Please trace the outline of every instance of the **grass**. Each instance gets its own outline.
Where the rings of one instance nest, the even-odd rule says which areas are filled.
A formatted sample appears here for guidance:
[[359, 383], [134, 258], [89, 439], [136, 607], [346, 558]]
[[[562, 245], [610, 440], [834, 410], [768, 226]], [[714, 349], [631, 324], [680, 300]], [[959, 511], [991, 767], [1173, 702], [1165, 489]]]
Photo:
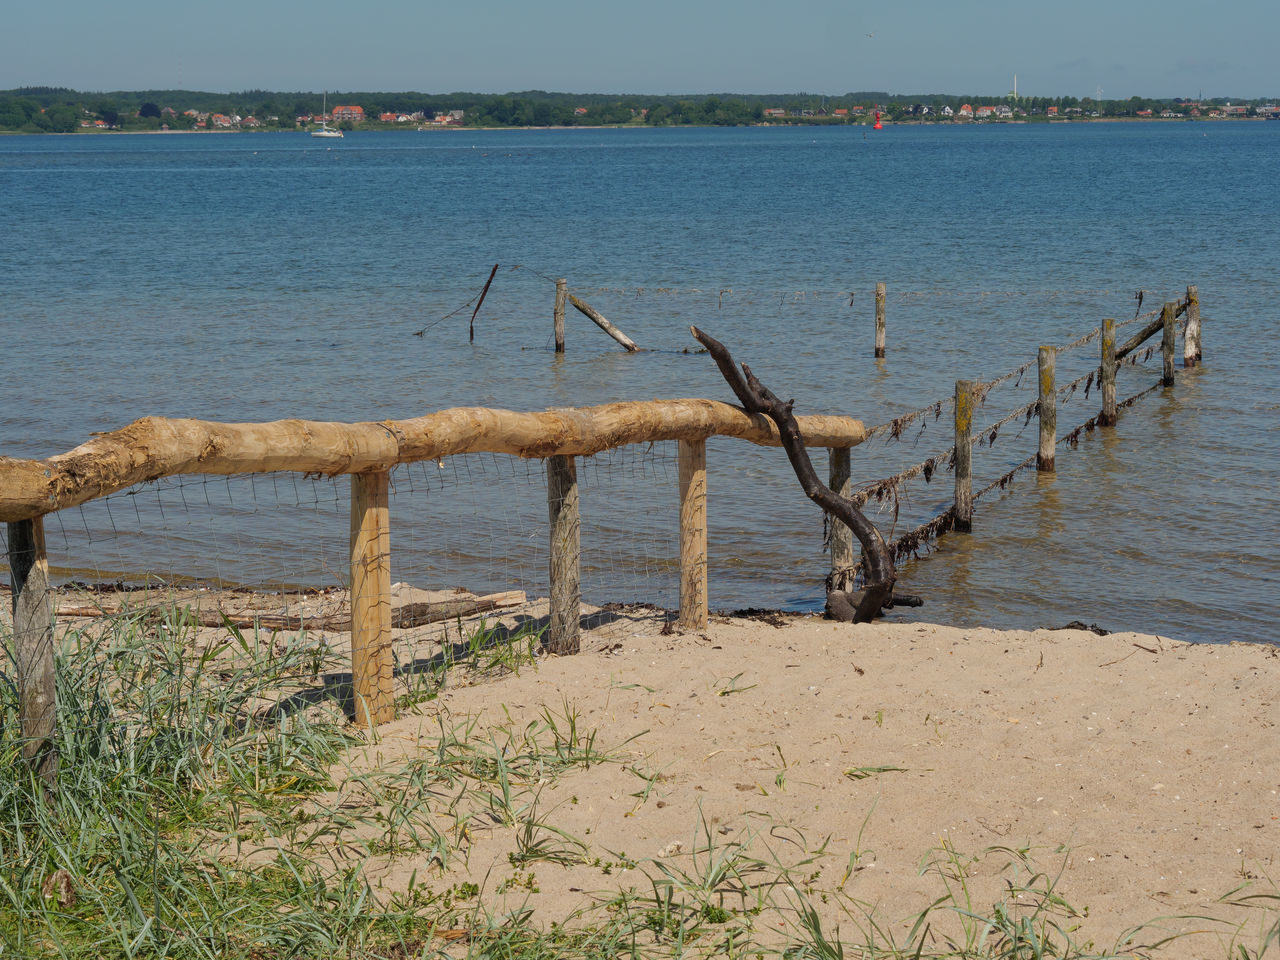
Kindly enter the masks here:
[[[409, 756], [372, 770], [347, 765], [363, 739], [334, 702], [316, 694], [346, 666], [316, 637], [228, 629], [211, 642], [182, 609], [161, 615], [128, 614], [63, 636], [57, 661], [59, 774], [55, 790], [46, 792], [21, 759], [15, 685], [0, 675], [0, 958], [174, 958], [402, 960], [411, 957], [620, 957], [939, 958], [1021, 958], [1185, 955], [1186, 940], [1171, 938], [1158, 918], [1100, 950], [1082, 934], [1086, 911], [1062, 895], [1058, 870], [1044, 870], [1030, 850], [996, 846], [970, 857], [944, 844], [922, 859], [920, 870], [936, 892], [926, 909], [906, 919], [848, 893], [848, 880], [873, 857], [863, 844], [873, 803], [846, 864], [783, 823], [728, 837], [699, 814], [690, 840], [651, 860], [600, 850], [563, 828], [547, 799], [554, 784], [614, 764], [637, 784], [637, 810], [666, 775], [642, 769], [628, 742], [605, 744], [568, 698], [522, 725], [505, 716], [451, 720], [443, 713]], [[418, 710], [447, 686], [529, 668], [539, 636], [484, 625], [448, 645], [439, 660], [400, 672], [403, 706]], [[1201, 916], [1197, 955], [1252, 960], [1280, 955], [1280, 893], [1268, 877], [1251, 877], [1220, 900], [1234, 921]], [[543, 917], [536, 904], [545, 879], [567, 869], [597, 877], [601, 892], [570, 916]], [[504, 836], [511, 850], [501, 870], [472, 879], [467, 871], [479, 832]], [[404, 887], [388, 892], [371, 881], [366, 865], [410, 858], [417, 869]], [[983, 899], [973, 878], [996, 875], [1000, 895]], [[845, 773], [858, 780], [899, 769], [867, 766]], [[718, 686], [720, 693], [745, 692], [734, 677]]]

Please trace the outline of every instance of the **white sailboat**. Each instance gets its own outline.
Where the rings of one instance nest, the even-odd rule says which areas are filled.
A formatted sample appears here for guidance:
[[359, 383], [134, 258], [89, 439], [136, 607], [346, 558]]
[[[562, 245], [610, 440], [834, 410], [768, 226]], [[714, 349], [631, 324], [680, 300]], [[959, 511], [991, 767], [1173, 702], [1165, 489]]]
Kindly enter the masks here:
[[[314, 138], [343, 138], [345, 134], [341, 130], [329, 128], [323, 118], [319, 129], [312, 130], [310, 135]], [[327, 90], [323, 99], [322, 116], [327, 116]]]

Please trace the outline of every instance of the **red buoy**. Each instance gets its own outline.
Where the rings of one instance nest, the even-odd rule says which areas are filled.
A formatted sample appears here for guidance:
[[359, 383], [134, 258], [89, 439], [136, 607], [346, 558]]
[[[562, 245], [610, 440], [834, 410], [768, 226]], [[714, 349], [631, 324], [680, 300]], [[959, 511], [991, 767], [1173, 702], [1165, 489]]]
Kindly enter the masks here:
[[881, 115], [879, 111], [875, 111], [875, 121], [873, 129], [878, 130], [884, 129], [881, 122]]

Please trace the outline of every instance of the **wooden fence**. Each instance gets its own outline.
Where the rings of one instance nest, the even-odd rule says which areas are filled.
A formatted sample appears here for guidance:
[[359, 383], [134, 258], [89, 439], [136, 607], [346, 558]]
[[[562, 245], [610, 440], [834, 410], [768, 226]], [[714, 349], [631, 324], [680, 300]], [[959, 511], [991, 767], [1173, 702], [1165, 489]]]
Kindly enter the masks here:
[[[704, 627], [708, 617], [706, 471], [706, 440], [712, 436], [736, 437], [760, 445], [781, 446], [777, 429], [769, 419], [711, 399], [680, 399], [523, 413], [483, 408], [452, 408], [411, 420], [353, 424], [296, 420], [238, 424], [148, 417], [43, 461], [0, 458], [0, 519], [8, 524], [9, 561], [13, 583], [14, 639], [25, 755], [49, 777], [57, 762], [51, 748], [54, 719], [54, 611], [44, 539], [44, 516], [141, 483], [179, 475], [224, 475], [284, 471], [350, 478], [350, 555], [352, 668], [357, 723], [374, 726], [394, 717], [390, 551], [389, 471], [396, 465], [481, 451], [547, 460], [551, 611], [546, 645], [556, 654], [577, 652], [580, 614], [577, 458], [628, 444], [678, 440], [680, 601], [678, 625], [687, 631]], [[1118, 348], [1112, 320], [1085, 339], [1101, 334], [1100, 383], [1104, 406], [1095, 421], [1102, 426], [1115, 423], [1115, 365], [1159, 330], [1162, 335], [1165, 385], [1173, 382], [1174, 319], [1186, 314], [1184, 361], [1188, 367], [1200, 360], [1199, 301], [1193, 286], [1184, 300], [1166, 304], [1158, 317]], [[830, 450], [830, 486], [838, 494], [864, 504], [877, 485], [851, 492], [850, 450], [870, 435], [860, 420], [834, 416], [797, 417], [806, 445]], [[973, 408], [996, 381], [986, 384], [958, 381], [955, 398], [955, 500], [949, 523], [934, 530], [969, 528], [974, 498], [969, 487]], [[1041, 470], [1053, 470], [1056, 418], [1053, 347], [1040, 350], [1040, 445], [1036, 459]], [[841, 526], [831, 536], [832, 573], [855, 568], [852, 535]]]

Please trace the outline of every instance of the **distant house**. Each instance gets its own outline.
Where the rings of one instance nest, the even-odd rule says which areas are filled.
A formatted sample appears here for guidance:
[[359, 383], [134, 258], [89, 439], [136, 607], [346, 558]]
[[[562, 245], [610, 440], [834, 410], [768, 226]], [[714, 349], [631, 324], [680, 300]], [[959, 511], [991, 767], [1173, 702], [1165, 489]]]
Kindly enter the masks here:
[[250, 116], [241, 120], [239, 124], [242, 128], [256, 128], [262, 125], [254, 116]]
[[222, 129], [226, 129], [236, 125], [232, 117], [218, 113], [214, 113], [209, 119], [213, 127]]
[[974, 114], [973, 107], [969, 104], [966, 103], [961, 106], [958, 112], [958, 116], [965, 118], [972, 118]]
[[1057, 116], [1059, 112], [1059, 108], [1055, 105], [1051, 105], [1046, 108], [1046, 114], [1051, 117]]
[[765, 108], [763, 111], [763, 115], [767, 117], [783, 117], [787, 114], [784, 108]]
[[995, 111], [995, 107], [984, 105], [979, 105], [973, 112], [973, 116], [979, 119], [991, 117]]
[[995, 115], [1000, 118], [1011, 118], [1013, 114], [1012, 108], [1005, 104], [999, 104], [994, 107]]
[[398, 121], [398, 115], [394, 112], [385, 112], [379, 114], [379, 121], [383, 123], [394, 123]]
[[335, 106], [332, 111], [332, 117], [335, 122], [348, 121], [355, 123], [363, 122], [364, 118], [364, 111], [362, 107], [358, 105], [346, 105], [342, 106]]
[[576, 107], [574, 111], [575, 116], [583, 116], [588, 113], [588, 109], [584, 107]]
[[948, 105], [946, 105], [942, 108], [941, 112], [942, 116], [951, 117], [954, 115], [954, 110]]
[[1140, 117], [1153, 117], [1153, 110], [1151, 109], [1136, 110], [1136, 115]]
[[846, 108], [835, 108], [833, 111], [833, 115], [839, 117], [849, 117], [849, 110]]

